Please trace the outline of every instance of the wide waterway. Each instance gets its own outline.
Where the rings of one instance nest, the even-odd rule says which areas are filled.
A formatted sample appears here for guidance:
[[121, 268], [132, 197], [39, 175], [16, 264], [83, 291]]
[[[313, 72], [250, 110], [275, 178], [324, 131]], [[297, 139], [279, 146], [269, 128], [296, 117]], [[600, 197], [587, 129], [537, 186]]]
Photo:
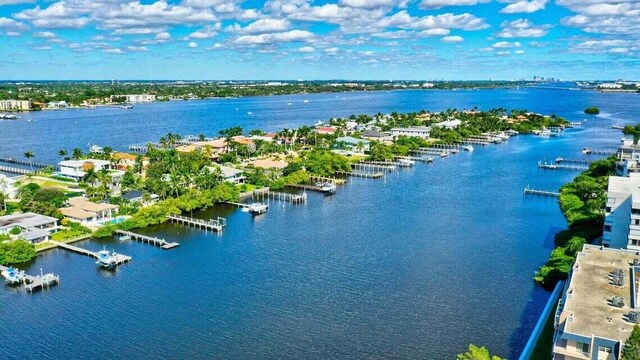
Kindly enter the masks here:
[[272, 203], [267, 214], [255, 217], [224, 205], [193, 215], [203, 218], [227, 216], [229, 226], [221, 236], [170, 224], [144, 229], [145, 233], [180, 242], [181, 246], [168, 252], [137, 242], [85, 241], [76, 245], [96, 250], [105, 247], [133, 257], [133, 261], [112, 272], [99, 269], [92, 259], [62, 250], [49, 251], [24, 267], [31, 273], [54, 272], [61, 276], [60, 286], [31, 295], [8, 286], [0, 291], [0, 330], [5, 335], [0, 358], [311, 358], [393, 358], [452, 359], [470, 343], [486, 345], [499, 355], [517, 358], [550, 294], [532, 283], [532, 274], [546, 259], [553, 246], [553, 234], [567, 225], [554, 199], [522, 196], [524, 185], [555, 191], [576, 172], [538, 170], [535, 163], [560, 156], [578, 158], [582, 147], [614, 149], [622, 135], [610, 125], [631, 122], [640, 111], [639, 95], [559, 90], [523, 89], [479, 91], [407, 91], [205, 100], [138, 105], [132, 110], [112, 109], [76, 110], [22, 114], [27, 121], [0, 121], [0, 156], [17, 156], [30, 149], [38, 161], [54, 162], [60, 148], [87, 147], [88, 142], [118, 148], [154, 141], [167, 132], [212, 135], [222, 128], [239, 125], [246, 129], [294, 127], [330, 117], [361, 113], [503, 107], [562, 115], [575, 122], [587, 117], [580, 113], [586, 106], [601, 106], [602, 114], [557, 138], [544, 139], [533, 136], [516, 136], [505, 144], [481, 148], [390, 175], [383, 180], [352, 180], [331, 197], [310, 193], [308, 204], [295, 206]]

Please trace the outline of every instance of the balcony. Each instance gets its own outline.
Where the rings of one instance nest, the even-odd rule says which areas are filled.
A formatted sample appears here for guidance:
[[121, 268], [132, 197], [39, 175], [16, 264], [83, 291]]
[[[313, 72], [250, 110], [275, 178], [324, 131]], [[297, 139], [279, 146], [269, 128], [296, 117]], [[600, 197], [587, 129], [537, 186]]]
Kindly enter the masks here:
[[555, 355], [562, 355], [562, 359], [569, 360], [590, 360], [589, 354], [586, 354], [580, 351], [574, 346], [568, 346], [566, 339], [558, 339], [553, 348], [554, 359], [560, 359], [561, 357]]

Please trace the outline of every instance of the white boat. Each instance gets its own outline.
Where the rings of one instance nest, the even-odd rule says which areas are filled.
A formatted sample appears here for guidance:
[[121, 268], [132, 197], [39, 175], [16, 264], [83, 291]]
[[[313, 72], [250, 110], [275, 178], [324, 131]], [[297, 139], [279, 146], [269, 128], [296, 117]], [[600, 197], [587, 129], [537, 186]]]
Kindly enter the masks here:
[[433, 163], [434, 161], [434, 157], [430, 157], [432, 156], [428, 157], [427, 156], [426, 162], [429, 163]]
[[571, 124], [570, 122], [571, 126], [578, 126], [582, 125], [582, 122], [571, 122]]
[[133, 109], [134, 106], [129, 104], [124, 104], [126, 105], [123, 105], [119, 108], [124, 109]]
[[449, 156], [449, 152], [445, 151], [442, 152], [438, 155], [441, 155], [439, 156], [443, 158]]
[[305, 103], [308, 103], [309, 101], [310, 100], [306, 99], [302, 101]]
[[6, 282], [10, 284], [14, 284], [22, 282], [24, 278], [24, 272], [17, 269], [13, 267], [10, 267], [5, 270], [2, 271], [1, 274], [5, 279]]
[[505, 133], [506, 134], [510, 136], [514, 136], [519, 134], [519, 132], [515, 130], [509, 129], [511, 130], [506, 130]]
[[260, 214], [265, 213], [268, 209], [268, 205], [263, 203], [257, 202], [255, 203], [250, 204], [248, 205], [250, 206], [246, 207], [246, 211], [252, 214]]
[[404, 158], [399, 158], [397, 159], [398, 163], [407, 165], [412, 166], [410, 165], [415, 165], [415, 161], [410, 159]]
[[551, 136], [551, 132], [550, 130], [545, 128], [545, 129], [540, 130], [540, 132], [538, 134], [539, 136], [544, 137], [549, 137]]
[[114, 252], [110, 252], [106, 250], [102, 250], [98, 252], [98, 257], [96, 263], [105, 268], [112, 269], [114, 269], [117, 264], [116, 257], [117, 254]]
[[591, 154], [592, 152], [592, 150], [586, 147], [582, 149], [582, 153], [586, 155]]
[[328, 182], [318, 182], [320, 183], [316, 183], [316, 187], [319, 188], [320, 191], [331, 193], [335, 193], [337, 189], [336, 185], [332, 183]]
[[464, 151], [470, 152], [474, 151], [474, 147], [471, 145], [466, 145], [462, 146], [462, 148]]

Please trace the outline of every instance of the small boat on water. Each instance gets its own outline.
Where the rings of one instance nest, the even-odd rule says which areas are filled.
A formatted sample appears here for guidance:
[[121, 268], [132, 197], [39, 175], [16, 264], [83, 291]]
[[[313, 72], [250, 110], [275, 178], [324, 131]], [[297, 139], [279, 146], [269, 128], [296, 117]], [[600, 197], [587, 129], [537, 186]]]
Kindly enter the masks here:
[[320, 183], [316, 183], [316, 187], [319, 188], [320, 191], [330, 193], [335, 193], [337, 189], [337, 186], [334, 184], [330, 182], [318, 182]]
[[310, 100], [306, 99], [302, 101], [305, 103], [308, 103], [309, 101]]
[[434, 157], [427, 157], [426, 162], [429, 163], [433, 163], [434, 161]]
[[115, 268], [117, 264], [116, 257], [117, 254], [114, 252], [110, 252], [106, 250], [102, 250], [98, 252], [98, 257], [96, 263], [105, 268], [109, 269], [113, 269]]
[[466, 145], [462, 146], [462, 148], [464, 151], [470, 152], [474, 151], [474, 147], [471, 145]]
[[571, 122], [570, 125], [573, 126], [578, 126], [582, 125], [582, 122]]
[[5, 279], [6, 282], [10, 284], [14, 284], [22, 282], [24, 278], [24, 272], [17, 269], [13, 267], [10, 267], [5, 270], [1, 272], [1, 274]]
[[124, 104], [126, 105], [123, 105], [119, 108], [124, 109], [133, 109], [134, 106], [129, 104]]
[[586, 147], [582, 149], [582, 153], [586, 155], [591, 154], [592, 152], [592, 150]]
[[511, 130], [506, 130], [504, 133], [509, 136], [514, 136], [519, 134], [519, 132], [515, 130], [509, 129]]
[[268, 205], [260, 202], [256, 202], [256, 203], [249, 204], [249, 206], [245, 208], [247, 212], [251, 213], [252, 214], [261, 214], [265, 213], [268, 209]]
[[131, 237], [127, 235], [122, 235], [124, 236], [120, 236], [119, 239], [121, 241], [126, 241], [131, 240]]
[[415, 165], [415, 161], [410, 159], [404, 158], [399, 158], [397, 159], [398, 163], [410, 166]]
[[445, 157], [449, 156], [449, 152], [445, 151], [444, 151], [439, 154], [441, 158], [445, 158]]
[[550, 137], [551, 135], [551, 130], [544, 128], [537, 134], [542, 137]]

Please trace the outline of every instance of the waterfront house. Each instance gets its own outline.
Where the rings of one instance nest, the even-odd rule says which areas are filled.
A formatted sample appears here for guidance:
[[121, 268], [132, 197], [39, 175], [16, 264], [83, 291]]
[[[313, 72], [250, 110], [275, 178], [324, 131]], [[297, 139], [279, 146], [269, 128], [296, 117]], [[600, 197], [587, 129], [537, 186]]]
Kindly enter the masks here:
[[419, 137], [425, 139], [429, 139], [431, 130], [431, 127], [413, 126], [412, 127], [402, 128], [392, 128], [391, 133], [395, 139], [396, 138], [401, 136], [414, 137]]
[[599, 246], [585, 245], [578, 254], [557, 307], [554, 322], [555, 329], [553, 351], [553, 360], [615, 360], [620, 359], [622, 349], [640, 315], [640, 305], [637, 300], [639, 290], [635, 280], [640, 274], [640, 257], [636, 251], [603, 248]]
[[227, 144], [226, 139], [222, 138], [206, 141], [198, 141], [187, 145], [183, 145], [176, 148], [176, 151], [186, 153], [197, 151], [202, 151], [206, 155], [212, 160], [218, 159], [220, 155], [225, 153], [227, 149]]
[[452, 119], [454, 120], [449, 120], [440, 122], [432, 125], [433, 127], [444, 128], [450, 130], [456, 129], [460, 127], [462, 123], [462, 121], [458, 119]]
[[340, 137], [335, 140], [333, 146], [334, 149], [353, 150], [360, 152], [369, 151], [370, 147], [370, 143], [368, 140], [355, 138], [350, 136], [343, 136], [345, 137]]
[[0, 234], [8, 235], [16, 227], [20, 229], [20, 234], [13, 236], [16, 239], [21, 239], [35, 243], [49, 240], [50, 234], [56, 230], [58, 225], [57, 223], [58, 219], [52, 217], [30, 212], [20, 214], [15, 214], [0, 216]]
[[383, 133], [377, 130], [370, 130], [361, 134], [362, 138], [367, 140], [385, 142], [389, 142], [393, 140], [393, 136], [390, 135], [386, 133]]
[[223, 181], [231, 183], [236, 184], [244, 183], [245, 178], [244, 171], [231, 167], [223, 165], [217, 165], [213, 167], [207, 167], [211, 173], [216, 173], [219, 169], [221, 177]]
[[280, 159], [276, 160], [269, 158], [264, 159], [259, 159], [251, 161], [246, 165], [258, 168], [268, 170], [280, 170], [284, 169], [287, 165], [286, 161]]
[[65, 217], [72, 221], [87, 225], [102, 223], [112, 220], [119, 208], [117, 205], [101, 203], [94, 203], [82, 197], [76, 197], [68, 200], [68, 207], [61, 208], [60, 211]]
[[329, 127], [323, 126], [324, 127], [320, 127], [316, 128], [316, 130], [317, 134], [326, 135], [332, 135], [336, 133], [337, 129], [338, 128], [333, 127]]
[[132, 191], [123, 192], [121, 195], [122, 198], [126, 199], [130, 202], [139, 204], [143, 206], [146, 206], [154, 204], [158, 201], [159, 196], [155, 194], [149, 194], [149, 200], [145, 201], [144, 191], [134, 190], [130, 190]]
[[105, 160], [91, 159], [83, 159], [81, 160], [68, 160], [62, 161], [58, 164], [60, 168], [61, 175], [72, 178], [76, 180], [80, 180], [85, 176], [86, 172], [92, 169], [97, 172], [103, 169], [109, 169], [110, 165], [110, 162]]
[[[115, 169], [122, 171], [126, 171], [135, 167], [137, 159], [139, 155], [121, 152], [115, 152], [112, 156], [115, 162]], [[149, 166], [150, 162], [148, 157], [141, 157], [141, 162], [143, 174], [145, 169]]]

